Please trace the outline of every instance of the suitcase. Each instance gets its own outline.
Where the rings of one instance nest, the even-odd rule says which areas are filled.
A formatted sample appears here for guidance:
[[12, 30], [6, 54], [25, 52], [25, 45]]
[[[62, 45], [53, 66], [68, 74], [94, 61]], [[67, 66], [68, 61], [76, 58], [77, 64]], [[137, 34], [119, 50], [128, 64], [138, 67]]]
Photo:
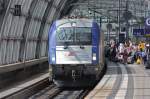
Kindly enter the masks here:
[[145, 65], [146, 70], [147, 69], [150, 69], [150, 56], [149, 56], [147, 61]]

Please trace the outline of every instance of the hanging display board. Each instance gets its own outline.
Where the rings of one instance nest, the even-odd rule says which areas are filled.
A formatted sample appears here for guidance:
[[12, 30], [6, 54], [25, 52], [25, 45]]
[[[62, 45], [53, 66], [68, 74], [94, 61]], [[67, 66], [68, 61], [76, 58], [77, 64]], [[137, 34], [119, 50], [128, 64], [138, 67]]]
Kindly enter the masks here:
[[144, 29], [133, 29], [133, 35], [136, 36], [144, 36]]

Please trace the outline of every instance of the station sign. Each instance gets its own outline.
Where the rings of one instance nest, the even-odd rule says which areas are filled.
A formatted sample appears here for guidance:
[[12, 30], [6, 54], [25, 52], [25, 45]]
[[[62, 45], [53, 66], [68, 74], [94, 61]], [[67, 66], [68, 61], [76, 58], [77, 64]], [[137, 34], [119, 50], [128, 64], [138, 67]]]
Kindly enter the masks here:
[[146, 18], [145, 23], [145, 35], [143, 36], [150, 37], [150, 18]]
[[145, 21], [145, 25], [146, 27], [150, 27], [150, 18], [147, 18]]
[[136, 36], [143, 36], [144, 34], [144, 29], [133, 29], [133, 35]]

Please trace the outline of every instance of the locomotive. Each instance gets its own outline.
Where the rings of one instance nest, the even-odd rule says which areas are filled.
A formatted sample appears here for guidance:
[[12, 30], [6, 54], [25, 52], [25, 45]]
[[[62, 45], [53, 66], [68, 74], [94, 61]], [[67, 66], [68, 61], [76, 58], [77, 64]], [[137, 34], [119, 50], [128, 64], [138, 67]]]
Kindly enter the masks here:
[[97, 22], [96, 22], [92, 19], [61, 19], [54, 22], [53, 23], [50, 28], [49, 33], [49, 52], [48, 50], [49, 58], [49, 67], [51, 71], [50, 74], [50, 80], [54, 80], [52, 81], [59, 87], [74, 87], [87, 86], [91, 86], [93, 85], [99, 80], [101, 72], [102, 72], [105, 66], [104, 51], [104, 36], [100, 29], [100, 28]]

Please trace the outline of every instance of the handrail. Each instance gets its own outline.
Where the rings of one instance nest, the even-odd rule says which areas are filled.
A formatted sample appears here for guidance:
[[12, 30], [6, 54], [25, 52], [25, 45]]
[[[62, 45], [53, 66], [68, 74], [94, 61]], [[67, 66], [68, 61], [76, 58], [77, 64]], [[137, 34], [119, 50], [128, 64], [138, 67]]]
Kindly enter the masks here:
[[33, 66], [37, 64], [42, 64], [40, 63], [48, 62], [48, 57], [44, 57], [39, 59], [34, 59], [26, 61], [25, 60], [26, 65], [24, 65], [24, 62], [19, 62], [5, 65], [0, 65], [0, 74], [3, 73], [4, 73], [17, 70], [20, 69], [22, 69], [28, 67]]

